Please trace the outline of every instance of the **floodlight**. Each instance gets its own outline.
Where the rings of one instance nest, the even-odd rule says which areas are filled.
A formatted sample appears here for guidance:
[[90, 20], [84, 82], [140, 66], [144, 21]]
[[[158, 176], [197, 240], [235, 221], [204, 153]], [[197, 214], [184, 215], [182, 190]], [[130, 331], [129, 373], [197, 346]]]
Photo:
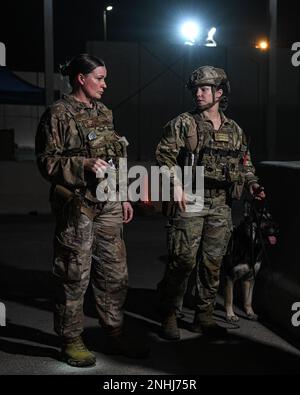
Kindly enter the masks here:
[[182, 35], [186, 40], [185, 44], [193, 45], [198, 37], [200, 29], [198, 23], [194, 21], [187, 21], [183, 23], [180, 30]]
[[216, 41], [214, 40], [214, 36], [216, 32], [216, 28], [214, 27], [212, 27], [208, 32], [205, 44], [205, 46], [214, 47], [218, 46], [217, 45]]

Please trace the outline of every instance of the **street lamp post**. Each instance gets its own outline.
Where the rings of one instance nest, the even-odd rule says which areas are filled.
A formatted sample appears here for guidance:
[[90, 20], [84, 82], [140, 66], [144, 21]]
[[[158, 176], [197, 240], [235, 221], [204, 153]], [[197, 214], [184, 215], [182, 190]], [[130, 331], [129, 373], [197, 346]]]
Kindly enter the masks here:
[[109, 5], [110, 6], [106, 6], [103, 10], [103, 35], [104, 41], [107, 41], [107, 11], [112, 11], [113, 9], [113, 7]]
[[278, 0], [269, 0], [270, 26], [270, 41], [269, 64], [269, 82], [268, 93], [267, 128], [267, 136], [268, 158], [270, 160], [276, 158], [276, 141], [277, 135], [276, 122], [277, 112], [276, 114], [277, 97], [276, 93], [277, 89], [276, 84], [277, 86], [277, 32], [278, 10]]
[[43, 5], [44, 3], [44, 42], [45, 48], [44, 52], [45, 60], [45, 102], [46, 106], [50, 105], [54, 99], [54, 65], [53, 32], [53, 0], [44, 0]]

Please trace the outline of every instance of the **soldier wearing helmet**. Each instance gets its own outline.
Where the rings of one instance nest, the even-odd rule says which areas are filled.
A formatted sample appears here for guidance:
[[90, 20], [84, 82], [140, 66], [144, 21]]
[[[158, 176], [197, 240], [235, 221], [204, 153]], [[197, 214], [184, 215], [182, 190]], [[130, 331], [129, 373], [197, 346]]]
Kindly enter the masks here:
[[[164, 276], [158, 285], [162, 320], [161, 337], [170, 340], [180, 339], [180, 333], [177, 323], [177, 315], [181, 308], [189, 277], [193, 269], [197, 267], [196, 301], [194, 321], [192, 330], [210, 335], [226, 335], [226, 329], [218, 326], [213, 317], [214, 306], [219, 285], [220, 266], [231, 235], [232, 226], [230, 202], [232, 198], [239, 198], [244, 186], [260, 200], [266, 196], [259, 185], [251, 159], [244, 133], [236, 122], [226, 117], [223, 111], [227, 108], [230, 85], [224, 70], [210, 66], [202, 66], [192, 72], [186, 87], [191, 90], [196, 106], [194, 110], [181, 114], [173, 119], [165, 126], [163, 135], [157, 147], [156, 156], [159, 165], [168, 169], [173, 187], [173, 201], [168, 203], [167, 208], [168, 221], [167, 225], [169, 258]], [[188, 165], [193, 167], [204, 166], [204, 191], [203, 204], [197, 206], [197, 200], [193, 201], [187, 191], [176, 182], [176, 173], [173, 169], [178, 165], [182, 167]]]
[[[208, 105], [205, 109], [212, 107], [216, 101], [215, 100], [215, 93], [217, 89], [222, 89], [222, 95], [219, 101], [220, 109], [226, 110], [228, 101], [228, 96], [230, 93], [230, 85], [228, 80], [226, 74], [223, 69], [217, 68], [210, 66], [204, 66], [195, 70], [191, 75], [187, 84], [187, 88], [191, 90], [193, 94], [199, 86], [211, 86], [214, 100]], [[204, 109], [202, 106], [202, 110]]]

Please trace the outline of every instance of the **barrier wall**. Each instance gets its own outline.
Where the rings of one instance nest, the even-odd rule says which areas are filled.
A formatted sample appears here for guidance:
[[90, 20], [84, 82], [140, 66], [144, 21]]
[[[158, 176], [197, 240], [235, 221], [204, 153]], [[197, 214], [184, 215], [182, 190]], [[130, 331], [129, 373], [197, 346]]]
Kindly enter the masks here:
[[268, 249], [269, 252], [270, 262], [265, 262], [261, 271], [258, 276], [255, 291], [255, 303], [262, 312], [266, 320], [274, 324], [276, 328], [281, 328], [300, 344], [300, 327], [294, 327], [291, 322], [291, 318], [294, 312], [290, 311], [293, 303], [300, 302], [300, 241], [299, 237], [300, 217], [300, 161], [292, 162], [262, 162], [257, 168], [261, 184], [264, 185], [267, 195], [267, 200], [270, 211], [279, 226], [279, 234], [277, 246]]

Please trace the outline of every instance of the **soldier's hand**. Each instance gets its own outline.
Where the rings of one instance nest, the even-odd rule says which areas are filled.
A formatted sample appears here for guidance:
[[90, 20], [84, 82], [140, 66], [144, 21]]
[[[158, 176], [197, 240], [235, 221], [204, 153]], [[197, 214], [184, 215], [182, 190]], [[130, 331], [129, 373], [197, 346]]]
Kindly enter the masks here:
[[132, 220], [133, 216], [133, 209], [130, 203], [128, 202], [124, 202], [122, 203], [123, 211], [123, 223], [127, 224], [128, 223]]
[[96, 174], [98, 170], [105, 170], [109, 165], [107, 162], [101, 159], [97, 158], [85, 158], [83, 164], [84, 162], [84, 169], [92, 172]]
[[262, 200], [266, 198], [266, 195], [264, 191], [264, 187], [261, 186], [257, 183], [255, 183], [249, 186], [251, 187], [249, 188], [251, 195], [253, 195], [255, 199], [260, 200]]
[[186, 210], [186, 195], [181, 186], [175, 186], [174, 189], [174, 199], [177, 203], [179, 207], [180, 211], [185, 212]]

